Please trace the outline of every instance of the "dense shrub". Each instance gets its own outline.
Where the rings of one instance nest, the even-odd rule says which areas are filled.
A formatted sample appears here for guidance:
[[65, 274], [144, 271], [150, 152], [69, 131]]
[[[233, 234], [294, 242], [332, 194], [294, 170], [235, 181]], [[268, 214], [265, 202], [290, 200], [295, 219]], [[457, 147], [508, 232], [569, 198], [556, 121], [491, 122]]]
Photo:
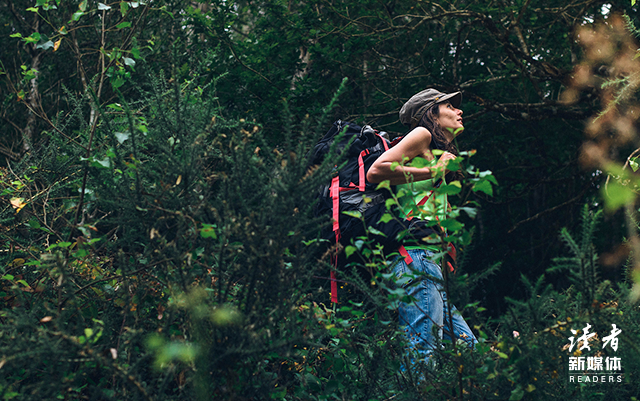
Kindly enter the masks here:
[[[314, 138], [321, 136], [326, 116], [295, 118], [279, 132], [281, 143], [276, 149], [266, 144], [260, 122], [227, 119], [215, 100], [215, 84], [201, 89], [158, 76], [132, 100], [123, 97], [101, 109], [97, 125], [82, 124], [91, 95], [75, 99], [74, 112], [58, 123], [61, 131], [74, 133], [74, 137], [51, 134], [48, 146], [2, 171], [2, 195], [7, 202], [1, 213], [3, 240], [1, 294], [4, 306], [0, 320], [0, 390], [4, 399], [185, 399], [320, 399], [497, 399], [617, 399], [638, 394], [637, 309], [626, 302], [627, 286], [600, 280], [592, 242], [599, 213], [584, 209], [584, 228], [576, 241], [566, 230], [562, 234], [568, 254], [553, 268], [573, 280], [569, 289], [552, 289], [542, 277], [533, 283], [523, 278], [529, 293], [500, 318], [488, 319], [482, 306], [467, 297], [468, 290], [499, 273], [498, 268], [470, 277], [462, 264], [457, 275], [448, 277], [453, 299], [463, 309], [481, 339], [474, 352], [458, 344], [446, 344], [436, 355], [437, 368], [402, 369], [408, 360], [393, 310], [404, 295], [386, 270], [394, 255], [385, 255], [364, 237], [352, 245], [366, 263], [341, 270], [341, 305], [330, 305], [327, 279], [330, 263], [326, 247], [317, 237], [321, 221], [311, 216], [315, 187], [329, 175], [329, 165], [307, 175], [305, 155]], [[574, 384], [568, 380], [570, 329], [582, 329], [588, 322], [600, 336], [592, 342], [595, 355], [612, 323], [623, 329], [617, 354], [623, 359], [624, 381], [612, 384]], [[472, 168], [465, 165], [469, 174], [458, 199], [461, 203], [479, 181]], [[451, 240], [467, 245], [473, 236], [459, 226]]]

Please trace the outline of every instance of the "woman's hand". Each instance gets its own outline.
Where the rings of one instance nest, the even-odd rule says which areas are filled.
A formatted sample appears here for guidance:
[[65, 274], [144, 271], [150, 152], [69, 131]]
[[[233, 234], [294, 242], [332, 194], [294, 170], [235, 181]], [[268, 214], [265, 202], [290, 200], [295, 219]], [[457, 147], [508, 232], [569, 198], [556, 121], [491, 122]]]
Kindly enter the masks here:
[[[439, 158], [437, 164], [436, 162], [436, 167], [440, 168], [445, 167], [445, 169], [448, 164], [448, 160], [455, 160], [456, 156], [453, 154], [447, 151], [445, 151]], [[445, 171], [449, 171], [451, 170], [447, 170]]]

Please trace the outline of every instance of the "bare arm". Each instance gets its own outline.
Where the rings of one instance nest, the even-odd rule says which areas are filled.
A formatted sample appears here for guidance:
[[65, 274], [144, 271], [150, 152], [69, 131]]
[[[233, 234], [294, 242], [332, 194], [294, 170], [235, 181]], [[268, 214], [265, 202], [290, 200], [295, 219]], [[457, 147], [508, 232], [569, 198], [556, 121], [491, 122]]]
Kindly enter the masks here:
[[[370, 168], [367, 173], [367, 180], [372, 183], [378, 183], [387, 180], [393, 185], [403, 184], [408, 182], [425, 180], [433, 178], [436, 170], [445, 166], [448, 160], [455, 159], [454, 155], [448, 152], [444, 152], [438, 161], [435, 166], [420, 168], [408, 166], [403, 166], [403, 159], [413, 160], [416, 157], [422, 157], [428, 160], [432, 160], [435, 158], [430, 149], [431, 138], [431, 134], [426, 128], [418, 127], [413, 130], [395, 146], [381, 155]], [[395, 162], [402, 164], [393, 171], [391, 169], [391, 165]]]

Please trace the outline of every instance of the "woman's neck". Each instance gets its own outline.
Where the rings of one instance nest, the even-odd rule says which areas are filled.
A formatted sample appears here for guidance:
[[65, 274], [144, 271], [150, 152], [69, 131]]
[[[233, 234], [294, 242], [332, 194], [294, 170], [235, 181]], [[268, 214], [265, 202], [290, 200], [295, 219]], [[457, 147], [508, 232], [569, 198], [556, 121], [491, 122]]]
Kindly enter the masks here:
[[454, 138], [454, 134], [449, 129], [444, 128], [442, 131], [446, 139], [447, 143], [449, 143], [453, 142]]

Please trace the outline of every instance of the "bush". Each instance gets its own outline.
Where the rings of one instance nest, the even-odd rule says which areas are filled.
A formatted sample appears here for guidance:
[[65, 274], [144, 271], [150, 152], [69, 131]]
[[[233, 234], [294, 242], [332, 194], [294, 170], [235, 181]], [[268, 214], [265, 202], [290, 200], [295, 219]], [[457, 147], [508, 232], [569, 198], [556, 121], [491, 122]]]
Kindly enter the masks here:
[[[277, 147], [265, 142], [259, 122], [227, 119], [215, 100], [215, 84], [202, 89], [174, 80], [170, 87], [161, 75], [133, 100], [124, 98], [102, 107], [95, 127], [81, 123], [91, 95], [76, 99], [68, 119], [58, 123], [59, 130], [76, 136], [50, 134], [47, 147], [2, 172], [2, 196], [11, 202], [1, 212], [4, 248], [0, 295], [5, 305], [0, 320], [0, 389], [3, 399], [125, 399], [130, 400], [253, 399], [323, 400], [334, 399], [541, 399], [616, 399], [636, 394], [638, 309], [624, 302], [628, 287], [599, 280], [591, 242], [598, 214], [584, 210], [585, 225], [578, 242], [566, 231], [561, 234], [571, 253], [553, 269], [571, 277], [573, 285], [566, 290], [545, 286], [545, 278], [527, 282], [528, 300], [511, 300], [512, 308], [498, 319], [488, 319], [479, 304], [471, 302], [464, 309], [480, 338], [475, 352], [450, 342], [436, 353], [437, 369], [422, 366], [404, 371], [408, 359], [393, 310], [405, 296], [385, 269], [392, 259], [362, 237], [352, 250], [363, 256], [366, 275], [359, 266], [341, 271], [341, 306], [328, 305], [329, 253], [318, 237], [320, 221], [311, 216], [315, 187], [329, 175], [329, 167], [307, 174], [305, 153], [326, 124], [326, 117], [294, 119], [282, 129]], [[588, 322], [600, 336], [592, 341], [594, 356], [613, 323], [622, 328], [618, 355], [608, 349], [602, 354], [623, 356], [624, 381], [615, 385], [569, 383], [569, 353], [566, 349], [571, 329], [582, 329]], [[496, 271], [470, 278], [462, 267], [449, 283], [455, 297]], [[470, 169], [469, 181], [461, 186], [461, 202], [481, 178]], [[468, 245], [472, 235], [458, 225], [451, 240]]]

